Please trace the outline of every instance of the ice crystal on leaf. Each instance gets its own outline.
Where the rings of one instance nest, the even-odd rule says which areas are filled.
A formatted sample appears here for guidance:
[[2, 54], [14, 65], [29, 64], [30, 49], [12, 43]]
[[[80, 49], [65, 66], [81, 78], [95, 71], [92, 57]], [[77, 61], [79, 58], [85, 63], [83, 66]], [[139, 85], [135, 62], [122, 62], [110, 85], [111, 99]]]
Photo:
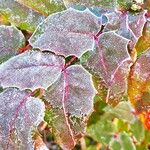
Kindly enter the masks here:
[[[72, 149], [81, 135], [85, 132], [85, 128], [87, 117], [92, 112], [93, 102], [93, 96], [95, 95], [95, 91], [92, 85], [91, 80], [91, 76], [82, 66], [78, 65], [74, 65], [69, 67], [64, 70], [61, 76], [56, 83], [51, 86], [46, 93], [46, 98], [48, 102], [52, 105], [52, 109], [54, 110], [56, 116], [54, 120], [53, 121], [54, 133], [56, 137], [56, 141], [61, 145], [63, 149]], [[61, 125], [63, 121], [63, 126], [61, 126]], [[76, 118], [77, 121], [73, 120]]]
[[0, 68], [0, 85], [4, 87], [17, 87], [21, 89], [29, 89], [34, 90], [38, 88], [42, 88], [46, 89], [55, 82], [60, 75], [61, 73], [62, 68], [64, 64], [64, 58], [60, 56], [57, 56], [51, 53], [47, 52], [46, 53], [38, 51], [29, 51], [16, 56], [10, 59], [6, 62], [1, 65]]
[[[126, 91], [127, 83], [127, 77], [129, 72], [129, 68], [131, 63], [131, 59], [128, 53], [127, 45], [128, 47], [129, 40], [126, 39], [116, 34], [117, 33], [110, 31], [112, 32], [107, 32], [100, 35], [99, 40], [96, 44], [96, 46], [95, 50], [89, 59], [87, 59], [87, 62], [83, 63], [83, 66], [88, 69], [92, 71], [93, 73], [97, 75], [104, 80], [109, 90], [108, 90], [111, 94], [113, 96], [124, 91]], [[112, 88], [113, 92], [111, 90]]]
[[94, 35], [99, 31], [100, 27], [98, 20], [99, 19], [95, 16], [88, 10], [81, 12], [70, 8], [68, 10], [50, 15], [43, 23], [39, 25], [37, 29], [29, 40], [30, 44], [35, 48], [43, 49], [47, 49], [58, 54], [65, 55], [63, 56], [73, 55], [80, 56], [88, 49], [92, 49], [94, 41]]
[[35, 98], [31, 97], [31, 93], [28, 93], [24, 91], [21, 91], [15, 88], [9, 88], [0, 93], [0, 145], [1, 149], [15, 150], [19, 148], [23, 150], [33, 150], [34, 148], [34, 142], [32, 138], [31, 132], [36, 129], [36, 128], [40, 123], [43, 120], [45, 107], [43, 102], [37, 98]]

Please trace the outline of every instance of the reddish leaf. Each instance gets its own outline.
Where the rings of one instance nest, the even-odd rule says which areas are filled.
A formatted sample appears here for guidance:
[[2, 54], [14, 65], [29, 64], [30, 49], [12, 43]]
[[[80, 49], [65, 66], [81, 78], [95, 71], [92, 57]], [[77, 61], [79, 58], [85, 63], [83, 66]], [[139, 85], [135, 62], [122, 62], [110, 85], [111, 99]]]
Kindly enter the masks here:
[[92, 56], [88, 59], [86, 63], [83, 64], [84, 66], [92, 72], [97, 75], [104, 80], [108, 88], [108, 94], [107, 99], [108, 101], [108, 97], [113, 96], [115, 96], [120, 93], [124, 93], [125, 90], [126, 92], [127, 82], [127, 77], [129, 72], [129, 68], [131, 63], [131, 59], [128, 53], [128, 51], [127, 46], [129, 41], [126, 39], [118, 35], [114, 32], [109, 32], [101, 34], [98, 42], [96, 46], [96, 50], [94, 51]]
[[38, 88], [42, 88], [46, 89], [55, 82], [60, 75], [63, 67], [64, 65], [64, 58], [60, 56], [55, 55], [47, 52], [43, 53], [39, 51], [29, 51], [24, 53], [23, 53], [14, 57], [10, 59], [6, 62], [0, 65], [0, 83], [2, 87], [17, 87], [21, 89], [29, 89], [34, 90]]
[[13, 150], [20, 149], [28, 149], [33, 150], [34, 146], [32, 138], [32, 132], [40, 123], [43, 119], [44, 115], [44, 103], [42, 102], [37, 98], [35, 98], [31, 97], [31, 93], [28, 93], [24, 91], [19, 91], [18, 89], [14, 88], [9, 88], [4, 91], [5, 92], [0, 93], [0, 148], [3, 149]]
[[29, 40], [30, 44], [35, 48], [44, 49], [49, 49], [47, 50], [57, 53], [55, 54], [60, 54], [66, 56], [71, 55], [80, 56], [86, 51], [89, 49], [92, 49], [94, 40], [94, 36], [98, 31], [100, 27], [99, 23], [98, 22], [98, 18], [92, 14], [89, 10], [86, 10], [82, 12], [72, 9], [68, 9], [68, 10], [50, 15], [43, 23], [39, 25], [37, 29], [34, 33]]
[[47, 100], [52, 106], [55, 116], [56, 116], [52, 123], [53, 125], [54, 133], [56, 137], [56, 141], [60, 144], [63, 149], [72, 149], [81, 136], [85, 131], [85, 128], [87, 117], [91, 112], [93, 107], [93, 97], [95, 94], [95, 92], [91, 82], [91, 77], [89, 73], [80, 66], [76, 65], [66, 68], [65, 69], [59, 80], [49, 88], [46, 94], [46, 98]]

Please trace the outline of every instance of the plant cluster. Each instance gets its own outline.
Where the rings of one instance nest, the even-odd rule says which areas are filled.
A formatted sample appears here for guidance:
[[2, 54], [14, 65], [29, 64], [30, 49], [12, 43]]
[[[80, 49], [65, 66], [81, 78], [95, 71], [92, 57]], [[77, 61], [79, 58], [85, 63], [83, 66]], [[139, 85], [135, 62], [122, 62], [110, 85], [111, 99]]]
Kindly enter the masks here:
[[69, 150], [73, 149], [92, 150], [148, 150], [150, 142], [150, 103], [150, 18], [150, 0], [65, 0], [0, 0], [0, 150], [54, 150], [58, 149]]

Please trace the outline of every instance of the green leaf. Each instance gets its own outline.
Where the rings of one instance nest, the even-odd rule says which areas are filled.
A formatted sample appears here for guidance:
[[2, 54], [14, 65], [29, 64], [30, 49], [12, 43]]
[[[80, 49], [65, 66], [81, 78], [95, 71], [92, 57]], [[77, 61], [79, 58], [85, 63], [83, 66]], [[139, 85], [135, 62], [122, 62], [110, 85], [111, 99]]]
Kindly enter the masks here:
[[87, 134], [92, 137], [92, 138], [98, 142], [108, 145], [113, 136], [116, 131], [116, 127], [114, 123], [113, 125], [112, 118], [113, 118], [109, 113], [105, 113], [96, 123], [89, 126], [88, 126], [87, 130]]
[[64, 10], [65, 8], [63, 1], [64, 0], [49, 0], [51, 1], [44, 0], [40, 1], [42, 0], [17, 0], [18, 2], [30, 8], [32, 8], [40, 13], [41, 13], [47, 16], [52, 13]]
[[120, 134], [121, 145], [122, 145], [123, 150], [136, 150], [135, 146], [132, 141], [130, 137], [127, 133], [124, 132]]
[[110, 150], [121, 150], [121, 144], [117, 141], [114, 139], [112, 141], [111, 139], [110, 146]]
[[134, 124], [131, 124], [131, 131], [134, 136], [135, 137], [137, 142], [139, 143], [143, 141], [145, 137], [145, 130], [143, 125], [141, 121], [140, 120], [136, 120]]
[[26, 30], [32, 32], [33, 32], [39, 23], [45, 19], [46, 18], [42, 15], [31, 9], [24, 6], [13, 0], [14, 1], [10, 0], [1, 0], [0, 3], [0, 17], [4, 17], [5, 19], [6, 20], [12, 24], [22, 29], [22, 30]]
[[136, 118], [133, 112], [134, 110], [129, 102], [120, 102], [117, 106], [113, 108], [108, 107], [104, 110], [108, 112], [109, 112], [114, 115], [118, 118], [122, 120], [124, 120], [128, 122], [129, 123], [133, 123], [134, 122]]

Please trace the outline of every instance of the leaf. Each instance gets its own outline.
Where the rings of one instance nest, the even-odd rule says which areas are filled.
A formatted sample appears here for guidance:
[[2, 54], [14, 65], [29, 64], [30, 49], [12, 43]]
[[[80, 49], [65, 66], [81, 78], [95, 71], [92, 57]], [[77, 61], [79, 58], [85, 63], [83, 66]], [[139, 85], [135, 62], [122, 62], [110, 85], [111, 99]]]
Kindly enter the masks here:
[[121, 150], [121, 145], [117, 140], [113, 139], [112, 141], [111, 139], [110, 146], [110, 150]]
[[150, 49], [147, 50], [147, 51], [140, 56], [137, 60], [135, 64], [132, 68], [129, 79], [129, 87], [128, 91], [130, 100], [135, 107], [137, 111], [138, 112], [147, 111], [149, 109], [150, 105], [150, 100], [149, 102], [150, 96], [150, 89], [149, 91], [150, 83], [150, 79], [149, 81], [150, 73], [150, 68], [149, 70], [150, 62]]
[[103, 14], [108, 18], [108, 22], [105, 27], [104, 31], [111, 31], [113, 30], [118, 34], [124, 37], [125, 38], [129, 39], [132, 43], [130, 43], [130, 49], [132, 50], [138, 40], [142, 35], [142, 33], [144, 26], [146, 22], [145, 13], [145, 11], [140, 12], [136, 14], [130, 13], [123, 13], [119, 11], [117, 11], [115, 12]]
[[129, 134], [126, 133], [126, 132], [122, 132], [124, 133], [119, 133], [121, 134], [117, 135], [117, 139], [112, 139], [110, 142], [110, 149], [113, 150], [119, 150], [119, 148], [122, 150], [136, 150], [134, 143], [133, 143], [131, 138], [130, 138]]
[[54, 116], [57, 116], [52, 120], [52, 125], [57, 143], [59, 143], [62, 148], [65, 149], [72, 149], [81, 136], [85, 131], [85, 127], [87, 118], [92, 111], [93, 105], [93, 97], [95, 94], [95, 92], [91, 82], [91, 78], [90, 74], [79, 65], [73, 65], [64, 70], [64, 71], [60, 78], [47, 90], [45, 98], [49, 102], [52, 107], [52, 109], [54, 112]]
[[64, 65], [64, 58], [47, 52], [43, 53], [39, 51], [30, 51], [23, 53], [14, 57], [10, 59], [6, 62], [1, 65], [0, 66], [0, 85], [5, 88], [6, 87], [17, 87], [21, 89], [29, 89], [34, 90], [38, 88], [42, 88], [46, 89], [55, 82], [60, 75], [61, 73], [61, 71]]
[[141, 36], [136, 44], [135, 48], [138, 54], [140, 54], [145, 51], [149, 48], [150, 48], [150, 22], [148, 19], [143, 30], [143, 35]]
[[104, 115], [100, 116], [100, 120], [99, 118], [96, 123], [92, 124], [91, 125], [87, 127], [87, 135], [88, 135], [94, 139], [96, 141], [105, 145], [108, 145], [110, 141], [113, 137], [116, 131], [116, 127], [114, 123], [111, 121], [115, 118], [111, 115], [109, 114], [111, 113], [105, 113]]
[[140, 120], [136, 120], [134, 124], [131, 124], [131, 131], [134, 137], [136, 138], [136, 142], [139, 144], [144, 140], [145, 136], [145, 130], [144, 126]]
[[22, 29], [22, 30], [26, 30], [32, 32], [33, 32], [39, 23], [45, 19], [46, 18], [42, 15], [31, 9], [24, 6], [13, 0], [1, 0], [0, 3], [0, 16], [4, 16], [6, 19], [7, 20], [12, 24]]
[[120, 102], [118, 105], [113, 108], [110, 108], [110, 107], [105, 110], [105, 111], [110, 113], [119, 119], [123, 120], [131, 124], [133, 124], [136, 120], [137, 119], [135, 115], [134, 114], [134, 109], [129, 102], [127, 102], [123, 101], [125, 102]]
[[30, 8], [30, 7], [39, 12], [40, 13], [41, 13], [47, 16], [51, 14], [52, 13], [64, 10], [65, 8], [64, 3], [63, 5], [63, 0], [54, 0], [50, 1], [42, 0], [44, 1], [38, 0], [25, 0], [27, 1], [21, 0], [16, 0], [23, 5], [24, 5]]
[[146, 12], [144, 11], [141, 12], [137, 14], [134, 14], [134, 15], [130, 13], [129, 13], [128, 17], [129, 23], [128, 22], [129, 26], [129, 27], [137, 38], [141, 37], [142, 36], [142, 32], [145, 24], [146, 23], [146, 19], [145, 16]]
[[136, 150], [135, 146], [132, 141], [128, 134], [124, 132], [125, 133], [121, 133], [120, 136], [121, 143], [123, 150]]
[[86, 10], [82, 12], [72, 9], [68, 9], [68, 10], [51, 15], [41, 24], [38, 27], [34, 33], [29, 40], [30, 44], [35, 48], [43, 49], [47, 49], [57, 54], [63, 55], [66, 56], [71, 55], [80, 56], [89, 49], [92, 49], [94, 40], [94, 36], [98, 31], [100, 27], [97, 17], [91, 14], [89, 10]]
[[109, 97], [113, 97], [112, 98], [119, 94], [121, 94], [121, 95], [126, 92], [127, 82], [127, 77], [129, 73], [129, 69], [131, 64], [131, 59], [128, 53], [127, 46], [129, 41], [126, 39], [118, 35], [114, 32], [107, 32], [100, 35], [98, 43], [96, 43], [96, 48], [92, 56], [86, 61], [88, 62], [83, 63], [83, 66], [104, 80], [105, 83], [108, 88], [108, 94], [106, 99], [108, 100]]
[[17, 55], [19, 51], [17, 50], [25, 45], [25, 38], [21, 31], [19, 31], [16, 27], [12, 26], [8, 26], [2, 25], [0, 27], [0, 63], [4, 62], [5, 61], [11, 57]]
[[31, 93], [28, 93], [24, 91], [21, 91], [15, 88], [8, 88], [0, 94], [0, 141], [0, 145], [1, 149], [12, 149], [10, 150], [19, 149], [28, 149], [33, 150], [34, 146], [32, 138], [32, 133], [33, 129], [37, 129], [36, 128], [43, 119], [44, 115], [44, 103], [37, 98], [35, 98], [31, 97]]

